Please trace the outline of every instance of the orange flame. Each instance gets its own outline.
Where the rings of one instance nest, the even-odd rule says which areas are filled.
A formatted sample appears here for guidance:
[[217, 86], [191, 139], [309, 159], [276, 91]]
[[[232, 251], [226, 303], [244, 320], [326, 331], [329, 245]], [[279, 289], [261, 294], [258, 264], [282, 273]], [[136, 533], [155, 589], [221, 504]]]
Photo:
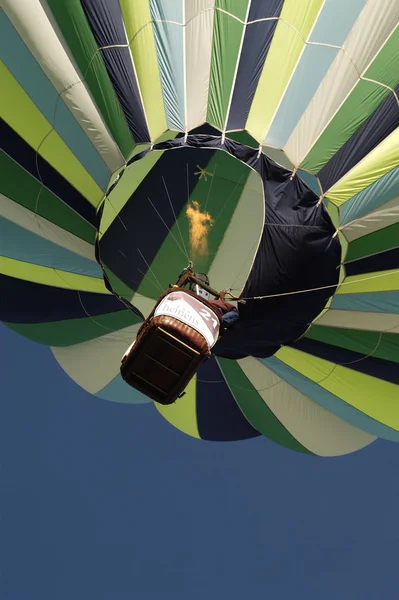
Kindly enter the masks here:
[[214, 222], [212, 216], [207, 212], [201, 212], [200, 206], [198, 202], [193, 200], [186, 210], [186, 215], [189, 220], [189, 229], [190, 243], [193, 256], [205, 256], [208, 252], [208, 233], [210, 228]]

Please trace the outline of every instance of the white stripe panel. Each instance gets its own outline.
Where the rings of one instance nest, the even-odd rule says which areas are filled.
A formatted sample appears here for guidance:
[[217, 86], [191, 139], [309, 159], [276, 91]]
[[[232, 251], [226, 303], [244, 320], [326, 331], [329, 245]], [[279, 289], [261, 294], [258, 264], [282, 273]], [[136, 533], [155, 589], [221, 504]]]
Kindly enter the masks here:
[[135, 338], [141, 322], [118, 331], [106, 334], [107, 329], [103, 328], [106, 335], [76, 345], [64, 347], [52, 347], [51, 349], [56, 359], [68, 376], [89, 393], [95, 394], [108, 385], [116, 376], [119, 372], [122, 356]]
[[263, 146], [262, 151], [265, 155], [280, 165], [290, 170], [294, 170], [294, 165], [289, 159], [286, 155], [283, 150], [268, 146]]
[[[349, 223], [341, 227], [341, 232], [349, 242], [399, 222], [399, 195], [397, 197], [364, 216]], [[398, 247], [399, 245], [399, 238], [398, 240]]]
[[399, 314], [391, 314], [375, 312], [364, 312], [350, 311], [330, 309], [319, 319], [315, 321], [315, 325], [330, 326], [341, 328], [353, 329], [382, 332], [399, 333]]
[[210, 76], [212, 49], [214, 14], [214, 9], [215, 0], [185, 0], [185, 47], [186, 59], [185, 63], [186, 83], [186, 130], [188, 131], [201, 125], [206, 121]]
[[156, 300], [144, 296], [136, 292], [132, 297], [130, 301], [134, 306], [139, 309], [146, 319], [155, 306]]
[[208, 273], [211, 284], [216, 285], [218, 289], [226, 289], [230, 287], [234, 289], [233, 294], [238, 295], [246, 283], [262, 235], [265, 216], [265, 203], [262, 183], [258, 173], [251, 171], [243, 190], [239, 201]]
[[96, 262], [94, 246], [66, 231], [57, 225], [34, 213], [5, 196], [0, 193], [0, 215], [23, 228], [38, 235], [47, 240], [80, 256]]
[[359, 77], [368, 67], [396, 26], [399, 18], [399, 2], [390, 0], [369, 0], [356, 22], [353, 28], [344, 44], [344, 51], [340, 51], [307, 108], [284, 148], [290, 158], [296, 165], [300, 165], [338, 110], [356, 85]]
[[56, 89], [60, 93], [69, 90], [62, 94], [62, 98], [90, 140], [112, 172], [124, 164], [124, 160], [115, 142], [111, 136], [97, 109], [85, 84], [81, 81], [82, 77], [70, 54], [66, 42], [62, 46], [63, 36], [45, 0], [3, 0], [2, 5], [4, 10], [32, 54]]
[[248, 358], [237, 361], [243, 371], [250, 380], [264, 401], [283, 425], [301, 444], [312, 452], [320, 456], [338, 456], [352, 453], [372, 443], [377, 438], [360, 430], [333, 414], [304, 395], [279, 377], [259, 361], [253, 358]]

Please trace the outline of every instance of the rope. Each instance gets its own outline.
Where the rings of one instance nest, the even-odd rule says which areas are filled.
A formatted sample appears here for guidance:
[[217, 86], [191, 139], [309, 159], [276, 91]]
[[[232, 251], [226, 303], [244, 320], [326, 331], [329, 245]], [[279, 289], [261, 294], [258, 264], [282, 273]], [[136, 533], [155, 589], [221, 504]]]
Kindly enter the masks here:
[[263, 299], [280, 297], [292, 295], [296, 295], [306, 293], [339, 287], [346, 285], [351, 285], [384, 277], [388, 276], [392, 276], [394, 274], [399, 274], [399, 269], [384, 273], [377, 275], [354, 280], [356, 281], [345, 281], [341, 283], [323, 286], [295, 291], [272, 294], [262, 296], [248, 297], [244, 297], [239, 299], [246, 300], [259, 300]]
[[139, 248], [137, 248], [137, 250], [141, 256], [149, 270], [153, 276], [159, 287], [161, 291], [161, 293], [163, 292], [163, 288], [161, 284], [155, 274], [153, 270], [147, 261]]
[[[182, 243], [184, 250], [184, 252], [188, 260], [190, 260], [190, 258], [186, 248], [184, 240], [175, 211], [173, 205], [166, 182], [163, 176], [162, 175], [162, 179], [168, 199], [174, 218], [177, 227]], [[177, 242], [174, 236], [169, 228], [168, 229], [169, 231], [172, 235], [177, 244]], [[160, 216], [158, 212], [157, 210], [157, 214]], [[153, 206], [155, 210], [155, 206], [153, 205]]]

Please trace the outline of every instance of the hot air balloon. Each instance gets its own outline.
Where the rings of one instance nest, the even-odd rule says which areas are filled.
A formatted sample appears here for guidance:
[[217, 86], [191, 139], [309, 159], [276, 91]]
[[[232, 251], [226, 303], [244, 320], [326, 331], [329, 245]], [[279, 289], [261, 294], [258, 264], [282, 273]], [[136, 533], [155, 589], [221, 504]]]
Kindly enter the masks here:
[[160, 296], [191, 260], [197, 273], [205, 273], [216, 290], [226, 290], [246, 303], [238, 305], [240, 318], [213, 347], [212, 354], [188, 383], [185, 395], [169, 406], [154, 405], [163, 417], [186, 434], [206, 440], [239, 441], [262, 435], [295, 451], [322, 456], [343, 455], [361, 449], [378, 438], [399, 441], [399, 1], [393, 0], [54, 0], [3, 0], [0, 16], [1, 92], [0, 267], [0, 320], [21, 335], [49, 346], [62, 368], [82, 388], [102, 399], [133, 404], [151, 402], [150, 398], [124, 383], [119, 372], [121, 359]]

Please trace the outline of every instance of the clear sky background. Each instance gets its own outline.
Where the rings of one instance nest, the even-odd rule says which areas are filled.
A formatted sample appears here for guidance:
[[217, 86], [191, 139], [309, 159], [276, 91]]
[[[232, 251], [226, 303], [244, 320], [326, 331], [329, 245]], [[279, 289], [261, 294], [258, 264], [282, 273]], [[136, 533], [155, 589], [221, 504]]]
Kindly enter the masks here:
[[136, 406], [119, 405], [91, 397], [70, 381], [53, 359], [50, 350], [23, 339], [0, 324], [1, 364], [0, 441], [1, 446], [0, 533], [0, 600], [215, 600], [220, 599], [399, 600], [399, 445], [380, 441], [356, 454], [334, 460], [298, 455], [262, 438], [240, 443], [208, 443], [186, 437], [162, 419], [152, 405]]

